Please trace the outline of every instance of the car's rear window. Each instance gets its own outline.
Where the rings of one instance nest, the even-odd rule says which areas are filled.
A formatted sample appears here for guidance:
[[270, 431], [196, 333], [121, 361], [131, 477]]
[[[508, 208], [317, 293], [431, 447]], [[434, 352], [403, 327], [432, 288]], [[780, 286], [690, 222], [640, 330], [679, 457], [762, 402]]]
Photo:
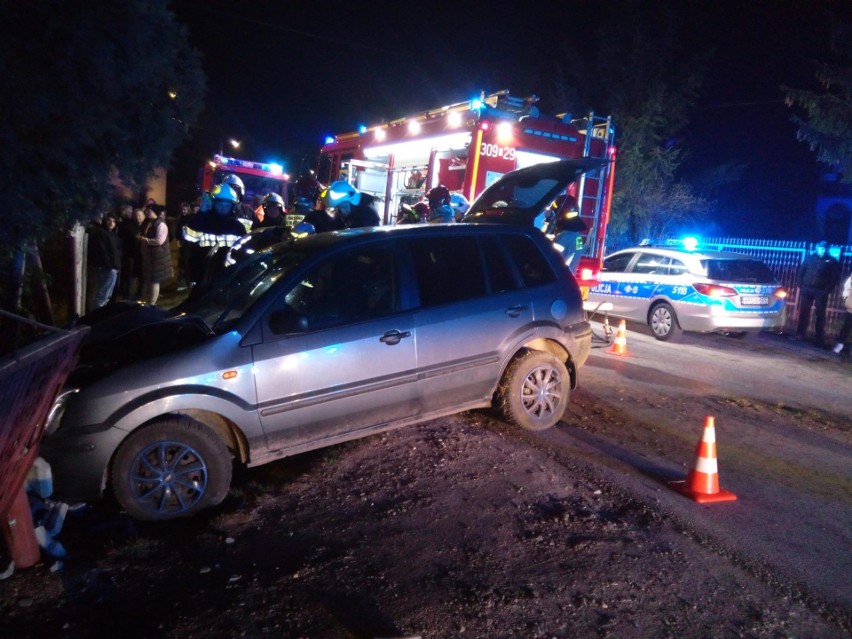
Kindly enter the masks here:
[[707, 273], [708, 278], [715, 280], [721, 280], [731, 282], [743, 282], [748, 283], [775, 282], [776, 278], [767, 265], [760, 260], [748, 259], [708, 259], [702, 261]]

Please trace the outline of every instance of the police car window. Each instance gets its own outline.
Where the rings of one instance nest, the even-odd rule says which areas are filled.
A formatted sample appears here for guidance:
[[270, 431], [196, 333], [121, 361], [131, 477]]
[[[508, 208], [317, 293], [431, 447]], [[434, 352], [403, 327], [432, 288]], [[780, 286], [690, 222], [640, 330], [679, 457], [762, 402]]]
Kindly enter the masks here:
[[669, 275], [681, 275], [689, 272], [688, 268], [684, 263], [679, 260], [672, 258], [669, 268]]
[[556, 280], [556, 276], [547, 260], [530, 237], [518, 235], [505, 235], [501, 238], [507, 247], [522, 277], [525, 287], [533, 287], [551, 283]]
[[608, 257], [604, 261], [602, 269], [603, 271], [612, 272], [625, 272], [630, 262], [635, 254], [631, 252], [632, 253], [622, 253]]
[[469, 299], [485, 295], [486, 291], [485, 275], [475, 239], [471, 237], [445, 237], [414, 239], [408, 241], [411, 252], [422, 307], [430, 307]]
[[669, 258], [652, 254], [642, 254], [639, 257], [632, 270], [635, 273], [657, 275], [668, 275], [668, 270]]
[[751, 283], [768, 282], [775, 282], [776, 279], [769, 267], [762, 261], [750, 259], [707, 259], [704, 264], [707, 270], [707, 276], [711, 279]]

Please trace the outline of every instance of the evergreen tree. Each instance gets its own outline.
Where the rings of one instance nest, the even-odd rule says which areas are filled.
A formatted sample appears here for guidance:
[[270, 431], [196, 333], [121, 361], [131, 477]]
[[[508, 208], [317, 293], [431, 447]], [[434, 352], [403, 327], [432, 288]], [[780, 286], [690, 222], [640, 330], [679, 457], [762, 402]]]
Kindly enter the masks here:
[[171, 155], [201, 112], [205, 83], [199, 54], [189, 44], [186, 30], [177, 22], [166, 0], [139, 0], [132, 2], [109, 0], [35, 0], [27, 2], [1, 0], [3, 20], [0, 29], [0, 110], [5, 118], [0, 133], [0, 211], [0, 246], [11, 252], [30, 241], [43, 239], [87, 218], [96, 210], [112, 206], [116, 178], [132, 188], [142, 186], [155, 167], [168, 167]]
[[815, 151], [818, 159], [840, 172], [845, 182], [852, 183], [852, 24], [834, 23], [832, 31], [831, 49], [834, 55], [833, 60], [819, 64], [816, 76], [825, 89], [819, 92], [783, 87], [788, 106], [800, 108], [804, 112], [804, 116], [794, 115], [793, 120], [798, 126], [798, 137], [809, 144], [811, 150]]

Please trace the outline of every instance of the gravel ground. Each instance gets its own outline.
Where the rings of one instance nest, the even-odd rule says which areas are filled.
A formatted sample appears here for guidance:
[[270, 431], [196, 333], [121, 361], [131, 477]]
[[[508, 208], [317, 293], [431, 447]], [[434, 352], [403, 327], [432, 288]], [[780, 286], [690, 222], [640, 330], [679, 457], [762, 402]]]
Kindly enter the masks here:
[[[651, 500], [634, 496], [589, 465], [560, 453], [542, 437], [513, 430], [485, 413], [467, 413], [285, 460], [242, 473], [222, 507], [190, 521], [141, 526], [100, 506], [67, 521], [60, 538], [70, 554], [60, 568], [48, 562], [0, 582], [0, 637], [302, 637], [310, 638], [675, 637], [850, 637], [850, 618], [812, 603], [754, 567], [730, 557]], [[581, 393], [582, 414], [615, 427], [630, 428], [627, 416]], [[557, 429], [585, 429], [576, 409]]]

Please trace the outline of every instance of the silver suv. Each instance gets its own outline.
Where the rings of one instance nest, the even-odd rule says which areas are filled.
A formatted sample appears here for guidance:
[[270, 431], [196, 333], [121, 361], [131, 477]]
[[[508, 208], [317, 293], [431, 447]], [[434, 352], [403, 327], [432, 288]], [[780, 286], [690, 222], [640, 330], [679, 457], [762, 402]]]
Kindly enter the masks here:
[[592, 308], [605, 303], [611, 304], [610, 316], [649, 324], [654, 337], [660, 340], [671, 340], [682, 331], [719, 332], [741, 337], [749, 332], [782, 328], [786, 293], [768, 266], [758, 258], [737, 253], [690, 250], [676, 246], [659, 246], [647, 245], [618, 251], [605, 258], [597, 286], [590, 289], [587, 305]]
[[93, 325], [67, 389], [54, 408], [41, 451], [52, 467], [58, 498], [89, 501], [110, 490], [122, 507], [136, 519], [159, 520], [188, 515], [220, 502], [228, 493], [234, 463], [254, 466], [295, 454], [470, 409], [495, 406], [509, 422], [531, 430], [550, 428], [561, 418], [590, 348], [591, 335], [576, 282], [546, 238], [535, 227], [457, 224], [355, 230], [320, 234], [276, 246], [230, 268], [202, 296], [171, 311], [149, 306], [106, 306], [85, 320]]

